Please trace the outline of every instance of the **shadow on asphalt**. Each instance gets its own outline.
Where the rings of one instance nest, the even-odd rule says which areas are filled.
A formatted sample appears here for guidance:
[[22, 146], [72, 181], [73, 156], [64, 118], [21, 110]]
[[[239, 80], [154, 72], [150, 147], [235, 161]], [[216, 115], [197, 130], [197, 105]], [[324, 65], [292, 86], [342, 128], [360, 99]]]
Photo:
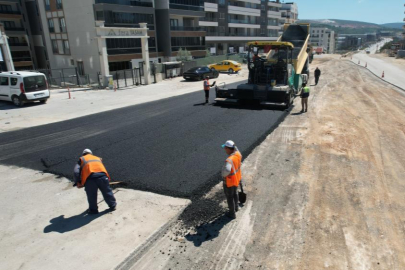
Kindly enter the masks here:
[[1, 101], [0, 104], [0, 111], [5, 110], [9, 110], [22, 109], [37, 106], [44, 105], [46, 105], [39, 102], [34, 102], [26, 103], [22, 106], [24, 107], [18, 107], [13, 104], [14, 103], [9, 102], [5, 102]]
[[108, 208], [98, 214], [91, 215], [87, 214], [87, 210], [80, 214], [67, 218], [64, 217], [64, 215], [59, 215], [61, 216], [51, 219], [50, 222], [51, 224], [45, 227], [43, 232], [46, 233], [56, 232], [60, 233], [64, 233], [72, 231], [80, 228], [87, 225], [94, 220], [110, 212]]
[[213, 221], [209, 223], [201, 225], [196, 228], [197, 232], [193, 235], [189, 234], [185, 236], [186, 240], [193, 242], [194, 246], [199, 247], [203, 242], [212, 240], [219, 236], [219, 234], [222, 228], [227, 224], [233, 220], [231, 219], [225, 215], [222, 215]]
[[217, 103], [213, 103], [212, 105], [216, 107], [224, 108], [229, 109], [245, 110], [268, 111], [290, 111], [294, 106], [293, 104], [289, 109], [285, 109], [280, 107], [274, 106], [263, 106], [259, 104], [252, 103], [240, 104], [235, 104]]
[[210, 104], [208, 103], [203, 102], [201, 103], [197, 103], [192, 106], [205, 106]]

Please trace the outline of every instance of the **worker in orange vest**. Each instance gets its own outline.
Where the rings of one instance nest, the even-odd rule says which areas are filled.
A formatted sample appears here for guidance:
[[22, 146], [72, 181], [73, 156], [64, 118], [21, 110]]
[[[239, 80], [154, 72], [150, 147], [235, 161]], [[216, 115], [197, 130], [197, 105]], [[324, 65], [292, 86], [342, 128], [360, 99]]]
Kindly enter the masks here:
[[76, 188], [81, 188], [85, 187], [86, 192], [89, 205], [88, 214], [98, 214], [97, 195], [99, 188], [105, 201], [109, 207], [110, 211], [116, 210], [117, 203], [111, 188], [109, 184], [110, 177], [107, 171], [102, 162], [102, 159], [98, 157], [93, 155], [91, 149], [85, 149], [74, 169], [74, 178], [75, 184], [73, 185], [78, 187]]
[[206, 105], [209, 101], [209, 95], [210, 87], [213, 87], [215, 85], [215, 81], [212, 85], [210, 85], [209, 80], [209, 76], [206, 76], [203, 84], [205, 95], [206, 103], [205, 101]]
[[222, 169], [223, 185], [229, 209], [227, 216], [233, 219], [236, 218], [236, 213], [234, 213], [238, 211], [238, 187], [240, 183], [241, 179], [241, 174], [242, 156], [238, 149], [233, 141], [229, 140], [221, 146], [223, 147], [228, 156], [224, 165]]

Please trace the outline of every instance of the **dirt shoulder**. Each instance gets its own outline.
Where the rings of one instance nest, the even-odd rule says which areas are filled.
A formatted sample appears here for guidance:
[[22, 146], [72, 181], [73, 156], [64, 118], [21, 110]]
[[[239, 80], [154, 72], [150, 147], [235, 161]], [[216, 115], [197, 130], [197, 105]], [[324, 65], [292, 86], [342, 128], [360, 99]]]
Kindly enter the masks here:
[[318, 66], [323, 71], [319, 86], [312, 87], [308, 113], [300, 114], [301, 107], [298, 99], [289, 117], [243, 162], [243, 173], [249, 199], [234, 221], [222, 217], [196, 228], [175, 242], [176, 232], [170, 232], [154, 244], [149, 251], [137, 257], [133, 264], [122, 269], [306, 269], [405, 269], [405, 241], [404, 232], [405, 186], [403, 182], [405, 175], [405, 156], [402, 151], [405, 147], [405, 95], [364, 70], [347, 61], [324, 57], [313, 62], [312, 67]]

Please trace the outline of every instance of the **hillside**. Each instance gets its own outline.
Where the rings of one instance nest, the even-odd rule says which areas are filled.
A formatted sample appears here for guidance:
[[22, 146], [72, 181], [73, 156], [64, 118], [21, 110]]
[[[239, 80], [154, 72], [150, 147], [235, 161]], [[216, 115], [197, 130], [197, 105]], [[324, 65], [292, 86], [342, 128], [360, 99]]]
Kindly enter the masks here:
[[399, 29], [403, 29], [404, 23], [402, 22], [398, 23], [393, 23], [381, 24], [381, 26], [388, 28]]
[[390, 26], [391, 24], [384, 25], [380, 25], [371, 23], [356, 21], [345, 20], [331, 19], [322, 19], [318, 20], [300, 20], [299, 22], [311, 23], [311, 26], [316, 27], [326, 27], [334, 31], [339, 34], [357, 34], [374, 33], [380, 31], [385, 31], [390, 30], [388, 31], [398, 32], [402, 29], [394, 28]]

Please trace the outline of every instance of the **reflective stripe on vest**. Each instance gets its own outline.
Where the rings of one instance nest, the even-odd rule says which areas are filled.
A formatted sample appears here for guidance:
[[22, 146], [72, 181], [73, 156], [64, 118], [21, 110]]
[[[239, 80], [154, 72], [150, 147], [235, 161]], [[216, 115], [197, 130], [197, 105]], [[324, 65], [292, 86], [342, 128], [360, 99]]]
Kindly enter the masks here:
[[89, 176], [93, 173], [105, 173], [110, 180], [110, 177], [100, 158], [96, 156], [90, 155], [89, 154], [80, 158], [81, 162], [81, 167], [80, 165], [81, 171], [81, 184], [84, 186]]
[[304, 92], [305, 93], [309, 93], [310, 92], [310, 88], [309, 87], [305, 87], [303, 88]]
[[204, 90], [205, 90], [209, 91], [210, 89], [210, 87], [209, 80], [205, 80], [204, 83]]
[[236, 152], [229, 156], [226, 162], [230, 163], [232, 168], [230, 173], [226, 178], [226, 183], [227, 187], [239, 186], [239, 185], [241, 178], [241, 161], [242, 157], [239, 151], [236, 151]]

